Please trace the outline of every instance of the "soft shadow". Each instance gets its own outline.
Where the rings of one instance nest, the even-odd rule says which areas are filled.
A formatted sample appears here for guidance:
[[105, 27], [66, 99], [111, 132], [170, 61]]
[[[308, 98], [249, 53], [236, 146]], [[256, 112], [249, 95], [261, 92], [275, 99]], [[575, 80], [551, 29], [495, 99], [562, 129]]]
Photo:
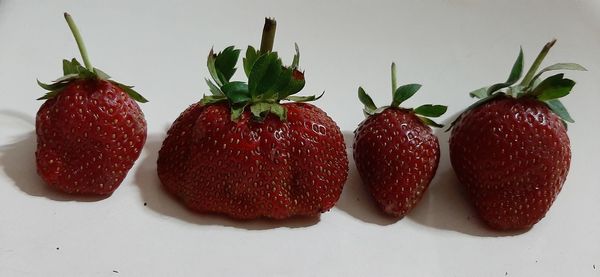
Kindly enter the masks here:
[[[85, 196], [69, 195], [56, 190], [46, 185], [38, 175], [36, 171], [35, 153], [36, 145], [36, 138], [34, 130], [27, 133], [14, 139], [14, 142], [0, 146], [0, 165], [5, 173], [21, 191], [29, 195], [37, 197], [42, 197], [58, 201], [70, 201], [91, 202], [104, 199], [107, 197]], [[17, 111], [1, 110], [0, 116], [9, 118], [22, 120], [30, 124], [32, 129], [34, 128], [34, 119], [29, 115]]]
[[353, 152], [352, 144], [354, 135], [352, 131], [344, 131], [343, 134], [346, 145], [349, 162], [349, 170], [348, 177], [341, 196], [336, 205], [337, 208], [358, 219], [364, 222], [380, 225], [388, 225], [397, 222], [399, 219], [387, 216], [379, 210], [368, 191], [363, 185], [356, 167], [353, 157], [352, 150]]
[[[488, 237], [512, 236], [521, 234], [527, 231], [496, 231], [489, 228], [478, 216], [468, 197], [467, 192], [457, 179], [450, 162], [449, 155], [449, 143], [450, 131], [445, 132], [446, 128], [433, 130], [440, 142], [441, 157], [437, 173], [424, 197], [415, 208], [408, 216], [412, 220], [423, 225], [442, 230], [448, 230], [475, 236]], [[451, 119], [443, 123], [447, 126], [456, 118], [455, 114]]]
[[143, 157], [135, 175], [135, 182], [139, 187], [144, 203], [147, 207], [160, 214], [178, 219], [187, 222], [200, 225], [216, 225], [249, 230], [260, 230], [280, 228], [301, 228], [311, 226], [319, 222], [320, 217], [299, 217], [283, 220], [277, 220], [261, 219], [244, 221], [231, 219], [223, 215], [197, 213], [188, 209], [164, 189], [157, 175], [157, 168], [156, 164], [158, 156], [158, 152], [161, 146], [165, 136], [164, 134], [154, 134], [149, 136], [144, 150]]

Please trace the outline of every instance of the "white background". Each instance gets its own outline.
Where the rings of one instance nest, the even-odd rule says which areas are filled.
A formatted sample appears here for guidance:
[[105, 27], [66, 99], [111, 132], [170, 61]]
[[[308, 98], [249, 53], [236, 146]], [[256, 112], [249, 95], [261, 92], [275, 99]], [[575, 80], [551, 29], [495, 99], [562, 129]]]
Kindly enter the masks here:
[[[600, 102], [600, 1], [495, 1], [455, 0], [375, 2], [367, 1], [161, 1], [0, 1], [0, 197], [0, 276], [222, 276], [600, 276], [600, 172], [598, 168], [600, 123], [596, 109]], [[397, 222], [380, 215], [362, 188], [353, 163], [341, 200], [331, 211], [314, 220], [261, 221], [237, 222], [223, 217], [192, 214], [163, 192], [156, 175], [155, 160], [166, 130], [182, 110], [206, 93], [206, 56], [210, 48], [221, 49], [231, 44], [244, 48], [249, 44], [258, 46], [264, 16], [275, 16], [279, 23], [275, 46], [287, 62], [291, 62], [294, 41], [300, 45], [302, 68], [306, 70], [307, 85], [303, 94], [327, 93], [317, 104], [336, 120], [350, 142], [351, 132], [363, 118], [356, 94], [357, 85], [363, 85], [379, 105], [390, 102], [389, 64], [397, 61], [400, 83], [419, 82], [425, 86], [407, 105], [430, 103], [450, 105], [444, 122], [474, 101], [467, 96], [469, 90], [504, 80], [522, 44], [528, 66], [546, 41], [559, 38], [545, 63], [578, 62], [589, 68], [589, 72], [566, 73], [578, 81], [573, 93], [563, 100], [577, 122], [569, 127], [574, 159], [564, 188], [544, 220], [526, 233], [497, 233], [484, 228], [463, 196], [448, 162], [447, 133], [438, 132], [443, 154], [437, 175], [421, 204], [407, 217]], [[36, 78], [47, 82], [60, 76], [62, 59], [80, 56], [61, 13], [71, 11], [83, 34], [93, 63], [121, 82], [134, 85], [151, 102], [141, 105], [148, 122], [148, 140], [143, 153], [119, 189], [110, 197], [102, 200], [73, 197], [47, 190], [35, 173], [34, 117], [42, 102], [34, 100], [45, 92], [34, 83]]]

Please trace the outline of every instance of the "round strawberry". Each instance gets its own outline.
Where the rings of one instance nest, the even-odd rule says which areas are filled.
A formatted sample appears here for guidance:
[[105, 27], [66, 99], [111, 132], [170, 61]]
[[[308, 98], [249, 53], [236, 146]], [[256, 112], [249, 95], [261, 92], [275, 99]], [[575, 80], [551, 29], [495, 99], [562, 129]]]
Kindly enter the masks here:
[[37, 146], [36, 154], [37, 172], [49, 186], [68, 193], [94, 195], [107, 195], [112, 193], [120, 184], [139, 155], [146, 139], [146, 123], [143, 113], [135, 101], [146, 102], [146, 100], [129, 86], [110, 80], [107, 74], [92, 66], [87, 56], [86, 50], [78, 30], [70, 15], [65, 12], [65, 17], [79, 47], [85, 66], [81, 65], [76, 59], [63, 60], [63, 70], [64, 76], [49, 84], [38, 82], [41, 87], [50, 91], [37, 100], [46, 100], [37, 113], [36, 122]]
[[[275, 20], [267, 19], [259, 52], [249, 45], [243, 64], [249, 82], [231, 81], [240, 51], [230, 46], [218, 54], [210, 53], [208, 59], [208, 67], [213, 80], [206, 80], [213, 95], [204, 97], [199, 103], [191, 105], [172, 125], [159, 153], [158, 164], [158, 175], [164, 187], [191, 209], [199, 212], [224, 214], [237, 219], [250, 219], [262, 217], [280, 219], [296, 216], [315, 216], [330, 209], [338, 200], [347, 176], [348, 164], [343, 138], [338, 126], [326, 113], [314, 106], [303, 102], [319, 99], [314, 96], [303, 97], [293, 96], [305, 86], [304, 73], [298, 70], [298, 47], [291, 66], [284, 66], [277, 53], [271, 51], [275, 32]], [[289, 100], [293, 103], [279, 103], [283, 100]]]
[[451, 162], [459, 180], [466, 187], [472, 201], [480, 216], [490, 227], [501, 230], [522, 229], [530, 228], [544, 217], [559, 193], [568, 173], [571, 157], [569, 140], [565, 121], [574, 122], [558, 98], [568, 95], [575, 83], [560, 73], [540, 81], [540, 77], [544, 72], [563, 69], [572, 70], [586, 70], [579, 65], [568, 63], [555, 64], [536, 72], [542, 61], [555, 42], [554, 39], [545, 46], [521, 82], [515, 85], [521, 77], [523, 66], [523, 55], [521, 50], [507, 81], [474, 91], [471, 95], [480, 99], [463, 113], [453, 124], [450, 142], [450, 150]]
[[440, 156], [438, 140], [429, 126], [443, 127], [426, 117], [439, 117], [447, 110], [447, 106], [435, 105], [423, 105], [415, 109], [399, 107], [401, 103], [414, 95], [421, 86], [415, 83], [397, 87], [395, 77], [395, 64], [392, 64], [392, 86], [393, 100], [390, 106], [385, 106], [378, 109], [371, 98], [365, 92], [361, 87], [358, 91], [359, 100], [365, 105], [364, 112], [367, 117], [359, 126], [355, 132], [354, 143], [354, 158], [358, 171], [363, 182], [367, 187], [380, 209], [387, 214], [396, 217], [402, 217], [415, 207], [424, 194], [436, 172]]

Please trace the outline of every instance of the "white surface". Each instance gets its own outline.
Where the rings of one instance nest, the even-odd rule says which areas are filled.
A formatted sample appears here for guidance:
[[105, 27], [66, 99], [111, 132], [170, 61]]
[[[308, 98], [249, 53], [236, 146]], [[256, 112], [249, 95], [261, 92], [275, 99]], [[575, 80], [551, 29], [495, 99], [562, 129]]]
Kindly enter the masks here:
[[[0, 1], [0, 168], [0, 276], [283, 276], [600, 276], [600, 174], [598, 169], [600, 121], [594, 110], [600, 102], [600, 3], [596, 1], [492, 1], [458, 0], [369, 2], [365, 1], [230, 1], [165, 1], [160, 4], [149, 1]], [[399, 82], [421, 82], [425, 87], [407, 104], [434, 103], [450, 105], [447, 119], [474, 101], [467, 96], [467, 91], [505, 79], [521, 44], [528, 66], [543, 44], [554, 36], [559, 40], [545, 62], [579, 62], [591, 71], [567, 74], [578, 81], [573, 94], [563, 100], [578, 123], [569, 125], [573, 159], [566, 185], [545, 219], [523, 234], [494, 233], [482, 227], [459, 189], [448, 161], [447, 134], [439, 133], [443, 153], [438, 172], [425, 198], [408, 218], [395, 222], [381, 216], [362, 189], [353, 162], [345, 189], [337, 206], [317, 220], [235, 222], [222, 217], [192, 214], [161, 191], [155, 171], [155, 159], [166, 130], [181, 111], [207, 91], [203, 78], [208, 76], [205, 57], [213, 44], [217, 50], [232, 44], [244, 48], [249, 44], [258, 45], [264, 16], [275, 16], [279, 22], [275, 47], [290, 63], [295, 41], [301, 46], [301, 62], [308, 82], [303, 94], [327, 92], [317, 104], [330, 114], [348, 136], [363, 117], [355, 89], [362, 84], [379, 105], [389, 101], [389, 64], [395, 60], [399, 66]], [[36, 176], [34, 161], [34, 116], [42, 101], [33, 100], [44, 93], [35, 83], [35, 79], [51, 80], [61, 75], [60, 60], [80, 56], [61, 13], [70, 10], [80, 27], [93, 63], [121, 81], [136, 86], [151, 102], [142, 105], [148, 122], [149, 139], [141, 156], [120, 188], [110, 197], [96, 202], [49, 192]]]

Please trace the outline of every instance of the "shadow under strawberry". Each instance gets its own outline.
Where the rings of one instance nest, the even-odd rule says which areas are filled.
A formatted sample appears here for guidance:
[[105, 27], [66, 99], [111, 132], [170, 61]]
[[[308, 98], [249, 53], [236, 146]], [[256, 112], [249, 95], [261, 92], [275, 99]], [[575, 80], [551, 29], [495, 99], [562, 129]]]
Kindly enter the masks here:
[[[354, 161], [353, 159], [349, 159], [349, 170], [347, 180], [340, 198], [335, 207], [364, 222], [385, 226], [392, 224], [398, 221], [399, 219], [387, 216], [378, 209], [369, 193], [362, 183]], [[343, 131], [344, 140], [347, 147], [347, 156], [352, 157], [352, 148], [354, 136], [353, 131]]]
[[[490, 229], [478, 216], [474, 208], [468, 198], [467, 192], [459, 182], [450, 163], [448, 144], [450, 132], [445, 132], [446, 128], [442, 128], [434, 131], [440, 142], [441, 156], [437, 172], [423, 198], [415, 208], [407, 217], [420, 224], [434, 228], [444, 230], [448, 230], [475, 236], [486, 237], [491, 237], [512, 236], [524, 233], [527, 230], [510, 232], [500, 232]], [[448, 126], [459, 114], [455, 114], [443, 124]]]
[[241, 220], [236, 220], [216, 214], [204, 214], [195, 212], [188, 209], [177, 201], [175, 197], [165, 190], [160, 181], [157, 174], [157, 166], [158, 152], [165, 137], [164, 133], [160, 134], [149, 134], [135, 176], [135, 184], [139, 187], [142, 198], [147, 207], [160, 214], [178, 219], [187, 222], [200, 225], [215, 225], [250, 230], [260, 230], [280, 228], [284, 227], [291, 228], [301, 228], [311, 226], [319, 222], [320, 217], [296, 217], [284, 220], [274, 220], [262, 219], [245, 221]]
[[[11, 143], [0, 145], [0, 165], [5, 173], [21, 191], [29, 195], [37, 197], [44, 197], [51, 200], [60, 201], [92, 202], [102, 200], [108, 196], [101, 197], [95, 196], [75, 196], [59, 192], [45, 185], [36, 172], [35, 152], [36, 146], [36, 136], [34, 131], [30, 131], [25, 134], [18, 137]], [[19, 120], [24, 121], [31, 125], [31, 130], [34, 130], [34, 119], [29, 115], [17, 111], [7, 110], [0, 110], [0, 117], [8, 118], [12, 120]]]

